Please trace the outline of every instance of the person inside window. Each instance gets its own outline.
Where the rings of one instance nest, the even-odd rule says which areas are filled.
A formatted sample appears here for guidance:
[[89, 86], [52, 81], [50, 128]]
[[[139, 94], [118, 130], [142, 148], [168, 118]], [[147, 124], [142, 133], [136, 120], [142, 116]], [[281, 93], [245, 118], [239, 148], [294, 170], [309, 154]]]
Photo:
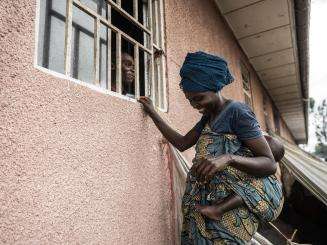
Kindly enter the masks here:
[[[122, 85], [122, 94], [127, 96], [131, 98], [135, 98], [135, 74], [134, 59], [129, 53], [125, 52], [123, 52], [121, 56], [122, 61], [121, 62]], [[112, 91], [117, 91], [116, 86], [116, 82], [117, 81], [113, 80], [112, 85]], [[112, 68], [113, 72], [115, 69], [113, 66]]]

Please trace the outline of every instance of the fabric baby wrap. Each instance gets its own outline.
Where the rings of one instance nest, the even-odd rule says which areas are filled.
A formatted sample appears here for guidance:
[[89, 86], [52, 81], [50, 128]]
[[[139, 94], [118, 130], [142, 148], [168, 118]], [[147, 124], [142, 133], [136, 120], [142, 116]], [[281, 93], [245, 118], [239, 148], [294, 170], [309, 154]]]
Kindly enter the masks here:
[[[184, 216], [181, 238], [181, 244], [196, 244], [200, 245], [209, 244], [244, 244], [251, 239], [257, 229], [260, 220], [271, 221], [275, 219], [281, 211], [284, 202], [281, 183], [277, 180], [275, 176], [261, 177], [255, 177], [245, 173], [230, 166], [223, 171], [219, 172], [207, 183], [201, 183], [197, 179], [190, 171], [188, 174], [186, 188], [182, 202], [183, 218]], [[236, 102], [232, 102], [221, 113], [211, 126], [203, 119], [196, 125], [202, 131], [196, 146], [196, 159], [211, 157], [216, 157], [228, 153], [243, 156], [253, 157], [250, 150], [244, 147], [238, 137], [234, 134], [222, 133], [219, 129], [225, 132], [224, 123], [230, 114], [234, 114], [230, 120], [236, 120], [235, 112], [242, 112], [238, 116], [242, 117], [244, 121], [251, 122], [251, 116], [242, 103]], [[233, 210], [226, 212], [219, 221], [212, 220], [204, 216], [194, 209], [195, 204], [208, 205], [221, 201], [233, 193], [241, 196], [245, 204]], [[242, 137], [255, 137], [254, 130], [249, 130], [251, 133], [244, 133]], [[248, 128], [257, 128], [252, 122]], [[246, 120], [244, 114], [250, 118]], [[258, 130], [257, 137], [261, 136]]]

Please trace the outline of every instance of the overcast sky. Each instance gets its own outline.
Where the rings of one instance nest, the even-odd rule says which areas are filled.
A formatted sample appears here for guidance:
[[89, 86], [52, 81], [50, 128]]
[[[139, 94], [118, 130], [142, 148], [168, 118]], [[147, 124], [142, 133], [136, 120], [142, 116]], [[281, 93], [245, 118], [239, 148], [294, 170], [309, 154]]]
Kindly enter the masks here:
[[327, 0], [312, 0], [311, 11], [310, 36], [310, 79], [309, 90], [310, 96], [315, 98], [317, 100], [321, 100], [327, 97], [327, 64], [326, 60], [327, 56]]
[[[327, 98], [327, 35], [327, 0], [311, 0], [311, 9], [310, 32], [310, 42], [309, 46], [310, 52], [310, 62], [309, 85], [309, 95], [315, 99], [317, 104], [325, 98]], [[313, 150], [316, 141], [314, 132], [315, 132], [314, 128], [309, 122], [309, 140], [308, 144], [309, 148], [308, 150]]]

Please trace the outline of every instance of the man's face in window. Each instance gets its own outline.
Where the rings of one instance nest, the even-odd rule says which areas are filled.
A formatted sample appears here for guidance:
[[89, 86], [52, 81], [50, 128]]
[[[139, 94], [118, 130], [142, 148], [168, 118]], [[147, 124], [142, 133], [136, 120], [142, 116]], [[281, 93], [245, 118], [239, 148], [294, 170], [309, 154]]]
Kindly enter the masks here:
[[122, 56], [122, 78], [123, 82], [130, 84], [132, 84], [134, 81], [135, 74], [134, 71], [134, 60], [132, 56], [126, 53], [123, 53]]

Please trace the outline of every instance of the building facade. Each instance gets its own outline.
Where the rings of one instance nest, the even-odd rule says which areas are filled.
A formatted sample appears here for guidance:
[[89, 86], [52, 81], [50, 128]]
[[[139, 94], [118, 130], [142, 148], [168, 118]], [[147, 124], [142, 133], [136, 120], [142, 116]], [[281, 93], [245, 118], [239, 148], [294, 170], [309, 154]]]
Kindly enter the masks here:
[[[179, 87], [179, 70], [187, 53], [201, 50], [224, 57], [228, 62], [235, 81], [221, 91], [225, 97], [250, 103], [263, 130], [276, 132], [290, 142], [298, 142], [307, 137], [305, 128], [291, 130], [295, 124], [289, 123], [276, 105], [275, 99], [281, 94], [271, 92], [263, 81], [263, 74], [257, 71], [245, 45], [240, 41], [232, 21], [228, 15], [251, 6], [258, 2], [269, 4], [274, 1], [241, 1], [248, 3], [227, 11], [226, 1], [170, 0], [139, 1], [124, 8], [123, 1], [107, 1], [113, 11], [134, 24], [137, 28], [128, 35], [129, 25], [118, 26], [122, 21], [119, 16], [116, 24], [109, 17], [110, 10], [104, 1], [105, 10], [93, 9], [93, 5], [103, 1], [88, 0], [80, 1], [67, 0], [63, 9], [64, 17], [60, 16], [60, 1], [32, 0], [3, 0], [0, 4], [1, 15], [0, 20], [0, 122], [1, 155], [0, 192], [0, 244], [31, 243], [172, 244], [174, 240], [173, 195], [171, 172], [162, 151], [163, 138], [149, 117], [145, 115], [135, 97], [143, 94], [152, 96], [161, 115], [174, 128], [184, 134], [200, 119], [200, 115], [190, 106]], [[135, 86], [131, 96], [124, 92], [124, 86], [121, 76], [122, 56], [123, 52], [132, 52], [136, 67]], [[194, 150], [190, 149], [184, 154], [189, 161], [193, 158]], [[52, 10], [55, 17], [50, 24], [44, 22]], [[303, 112], [305, 105], [301, 104], [298, 108], [304, 126]], [[109, 51], [112, 43], [123, 46]], [[49, 11], [43, 6], [45, 2], [53, 7]], [[112, 42], [113, 35], [108, 35], [114, 29], [116, 42]], [[118, 39], [125, 40], [133, 45], [125, 45]], [[150, 4], [144, 9], [139, 6], [143, 3]], [[81, 27], [89, 18], [92, 23]], [[101, 28], [107, 29], [103, 38]], [[78, 40], [76, 34], [86, 37]], [[293, 63], [300, 64], [296, 56]], [[283, 4], [293, 2], [280, 0]]]

